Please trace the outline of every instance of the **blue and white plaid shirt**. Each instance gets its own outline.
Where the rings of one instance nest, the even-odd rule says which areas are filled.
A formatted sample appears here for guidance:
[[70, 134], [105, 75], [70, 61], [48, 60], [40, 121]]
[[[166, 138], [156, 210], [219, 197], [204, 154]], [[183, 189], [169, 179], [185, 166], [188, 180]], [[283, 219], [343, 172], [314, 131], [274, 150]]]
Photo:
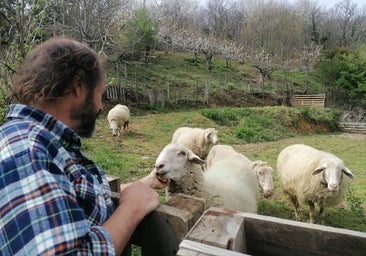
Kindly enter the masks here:
[[85, 255], [114, 255], [114, 248], [111, 238], [102, 225], [113, 212], [114, 208], [110, 195], [110, 189], [104, 171], [80, 152], [81, 139], [75, 132], [53, 117], [39, 110], [20, 104], [14, 104], [9, 106], [7, 122], [0, 127], [0, 255], [58, 255], [62, 254]]

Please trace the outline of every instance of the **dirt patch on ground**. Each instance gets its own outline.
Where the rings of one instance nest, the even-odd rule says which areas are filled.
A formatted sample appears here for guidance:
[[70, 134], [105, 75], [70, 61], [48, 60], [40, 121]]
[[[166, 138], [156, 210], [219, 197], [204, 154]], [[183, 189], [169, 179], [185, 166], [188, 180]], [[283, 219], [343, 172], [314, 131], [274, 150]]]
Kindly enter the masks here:
[[325, 123], [319, 123], [321, 122], [315, 123], [311, 122], [305, 118], [303, 117], [292, 126], [288, 129], [292, 132], [294, 132], [304, 134], [309, 134], [323, 132], [328, 132], [330, 131], [330, 127]]

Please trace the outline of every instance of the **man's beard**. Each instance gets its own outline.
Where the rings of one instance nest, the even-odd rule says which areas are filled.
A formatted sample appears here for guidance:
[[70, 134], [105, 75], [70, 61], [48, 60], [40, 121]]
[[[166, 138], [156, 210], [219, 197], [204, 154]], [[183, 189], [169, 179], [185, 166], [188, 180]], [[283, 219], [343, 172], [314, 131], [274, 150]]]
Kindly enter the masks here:
[[74, 128], [75, 132], [77, 132], [79, 136], [88, 138], [91, 137], [94, 131], [96, 123], [96, 120], [101, 111], [101, 109], [97, 110], [96, 109], [93, 102], [93, 95], [88, 95], [85, 100], [83, 105], [72, 114], [72, 119], [75, 120], [79, 122], [78, 126]]

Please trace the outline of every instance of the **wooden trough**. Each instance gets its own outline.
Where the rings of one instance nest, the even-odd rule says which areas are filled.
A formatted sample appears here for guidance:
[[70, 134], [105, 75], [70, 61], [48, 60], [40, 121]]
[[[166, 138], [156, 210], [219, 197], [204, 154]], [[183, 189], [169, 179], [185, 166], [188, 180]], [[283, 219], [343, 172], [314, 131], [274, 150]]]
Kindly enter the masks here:
[[[325, 226], [242, 212], [212, 207], [205, 210], [205, 203], [203, 199], [182, 194], [178, 194], [172, 197], [144, 219], [137, 229], [132, 238], [131, 243], [141, 247], [141, 255], [146, 256], [229, 256], [249, 255], [256, 256], [309, 256], [362, 256], [366, 255], [366, 233], [362, 232]], [[131, 256], [131, 251], [129, 246], [122, 255]]]

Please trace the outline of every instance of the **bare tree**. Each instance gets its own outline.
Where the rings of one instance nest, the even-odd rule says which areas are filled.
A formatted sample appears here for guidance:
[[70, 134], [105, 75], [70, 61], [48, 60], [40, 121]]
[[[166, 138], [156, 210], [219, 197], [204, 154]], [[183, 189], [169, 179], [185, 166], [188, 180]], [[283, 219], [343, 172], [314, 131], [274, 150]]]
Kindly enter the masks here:
[[87, 1], [79, 0], [54, 0], [54, 4], [50, 7], [50, 11], [52, 11], [53, 19], [53, 28], [54, 26], [53, 34], [65, 34], [71, 36], [87, 43], [96, 50], [102, 52], [108, 41], [109, 36], [114, 32], [109, 30], [116, 18], [122, 13], [120, 8], [128, 4], [128, 0], [91, 0]]
[[196, 17], [196, 11], [198, 8], [198, 0], [164, 0], [162, 1], [153, 1], [150, 5], [151, 12], [156, 24], [158, 32], [158, 37], [160, 42], [163, 43], [164, 49], [166, 53], [170, 50], [170, 51], [174, 52], [173, 45], [177, 46], [178, 45], [173, 43], [173, 37], [180, 31], [188, 31], [190, 30], [195, 31]]
[[330, 12], [332, 19], [334, 31], [332, 31], [336, 36], [336, 44], [343, 46], [348, 46], [353, 43], [357, 42], [361, 39], [365, 39], [365, 32], [364, 28], [366, 25], [366, 13], [365, 8], [359, 9], [357, 4], [352, 2], [351, 0], [340, 0]]
[[322, 46], [321, 45], [317, 45], [315, 43], [304, 46], [304, 48], [302, 52], [301, 50], [300, 61], [300, 70], [303, 70], [305, 73], [305, 89], [303, 93], [306, 94], [310, 86], [309, 74], [310, 72], [313, 68], [322, 48]]
[[265, 81], [266, 78], [271, 79], [271, 75], [275, 70], [276, 66], [279, 62], [277, 57], [274, 53], [268, 52], [264, 50], [258, 51], [252, 50], [250, 51], [246, 51], [243, 56], [251, 65], [259, 71], [260, 75], [260, 81], [261, 89], [262, 93], [264, 91], [264, 87]]

